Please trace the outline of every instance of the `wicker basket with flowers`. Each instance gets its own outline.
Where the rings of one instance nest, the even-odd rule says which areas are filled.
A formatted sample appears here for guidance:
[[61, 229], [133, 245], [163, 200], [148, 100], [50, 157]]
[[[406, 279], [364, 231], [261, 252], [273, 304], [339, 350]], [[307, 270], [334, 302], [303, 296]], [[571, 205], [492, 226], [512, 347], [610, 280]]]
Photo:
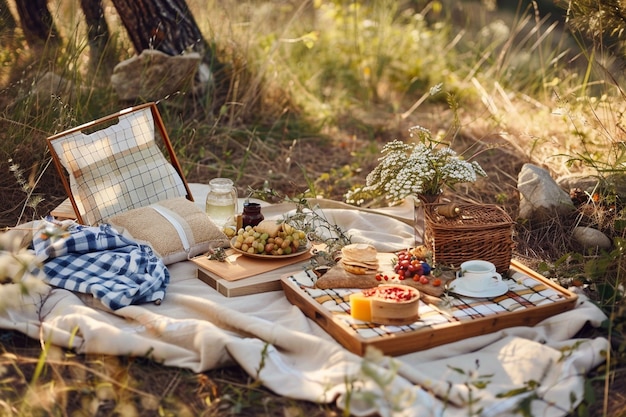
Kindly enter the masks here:
[[[504, 211], [496, 207], [478, 204], [468, 204], [457, 206], [453, 215], [448, 217], [438, 215], [434, 210], [439, 207], [439, 197], [446, 186], [452, 189], [458, 183], [472, 183], [486, 174], [477, 161], [470, 161], [455, 152], [448, 143], [433, 137], [429, 130], [419, 126], [409, 128], [410, 137], [414, 139], [414, 143], [407, 143], [397, 140], [387, 143], [383, 148], [379, 164], [368, 174], [365, 185], [349, 191], [345, 197], [348, 203], [360, 205], [370, 199], [384, 199], [391, 205], [411, 196], [417, 201], [415, 214], [416, 243], [423, 242], [433, 253], [434, 261], [457, 266], [465, 260], [472, 259], [494, 260], [499, 270], [507, 269], [510, 262], [512, 249], [512, 221]], [[485, 229], [493, 232], [494, 228], [499, 231], [486, 239], [482, 239]]]

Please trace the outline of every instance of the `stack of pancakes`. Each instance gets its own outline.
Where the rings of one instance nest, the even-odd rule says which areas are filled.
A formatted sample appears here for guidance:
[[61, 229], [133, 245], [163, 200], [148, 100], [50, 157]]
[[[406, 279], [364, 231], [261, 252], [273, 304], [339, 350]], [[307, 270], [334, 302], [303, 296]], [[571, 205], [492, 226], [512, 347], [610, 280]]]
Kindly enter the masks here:
[[379, 267], [379, 263], [377, 257], [377, 249], [370, 244], [351, 244], [343, 247], [340, 263], [344, 270], [355, 275], [361, 275], [376, 274]]

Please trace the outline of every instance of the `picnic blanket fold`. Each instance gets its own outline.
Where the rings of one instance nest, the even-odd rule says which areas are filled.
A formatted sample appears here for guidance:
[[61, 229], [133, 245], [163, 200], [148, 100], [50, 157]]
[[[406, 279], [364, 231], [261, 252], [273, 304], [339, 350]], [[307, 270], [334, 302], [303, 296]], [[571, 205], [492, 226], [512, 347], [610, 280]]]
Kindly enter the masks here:
[[43, 233], [33, 236], [33, 246], [36, 256], [42, 260], [47, 282], [51, 285], [69, 290], [92, 295], [110, 309], [115, 310], [128, 305], [163, 300], [170, 277], [169, 272], [162, 261], [153, 251], [149, 245], [140, 244], [124, 236], [105, 223], [99, 226], [89, 226], [75, 225], [69, 228], [67, 235], [57, 236], [49, 236]]

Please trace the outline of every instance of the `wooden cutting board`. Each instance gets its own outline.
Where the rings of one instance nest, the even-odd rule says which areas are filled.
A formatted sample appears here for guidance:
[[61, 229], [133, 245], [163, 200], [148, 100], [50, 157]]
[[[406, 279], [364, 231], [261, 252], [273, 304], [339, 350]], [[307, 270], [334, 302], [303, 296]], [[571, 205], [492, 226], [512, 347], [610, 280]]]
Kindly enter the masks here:
[[235, 281], [261, 274], [304, 261], [308, 260], [311, 256], [311, 252], [307, 251], [298, 256], [288, 257], [283, 257], [277, 256], [270, 258], [256, 258], [243, 255], [229, 248], [226, 252], [227, 256], [225, 261], [221, 261], [209, 259], [205, 254], [191, 259], [199, 267], [227, 281]]
[[198, 266], [197, 275], [199, 279], [226, 297], [234, 297], [278, 290], [282, 290], [280, 279], [286, 274], [300, 271], [306, 267], [311, 256], [311, 251], [307, 251], [298, 256], [288, 257], [258, 258], [248, 257], [230, 249], [226, 251], [227, 257], [224, 262], [208, 259], [207, 255], [201, 255], [190, 260]]

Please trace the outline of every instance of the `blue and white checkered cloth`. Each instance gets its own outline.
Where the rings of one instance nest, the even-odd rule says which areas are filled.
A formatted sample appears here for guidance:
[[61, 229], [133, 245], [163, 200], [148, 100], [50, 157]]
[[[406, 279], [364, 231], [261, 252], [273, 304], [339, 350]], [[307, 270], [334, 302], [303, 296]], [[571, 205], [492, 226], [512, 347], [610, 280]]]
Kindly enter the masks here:
[[92, 295], [108, 307], [114, 310], [128, 305], [149, 302], [158, 302], [164, 298], [170, 275], [162, 260], [155, 254], [150, 246], [137, 243], [123, 236], [109, 225], [105, 224], [96, 227], [72, 225], [65, 236], [50, 237], [43, 234], [36, 235], [33, 240], [33, 247], [36, 254], [43, 262], [47, 282], [51, 285], [69, 290]]

